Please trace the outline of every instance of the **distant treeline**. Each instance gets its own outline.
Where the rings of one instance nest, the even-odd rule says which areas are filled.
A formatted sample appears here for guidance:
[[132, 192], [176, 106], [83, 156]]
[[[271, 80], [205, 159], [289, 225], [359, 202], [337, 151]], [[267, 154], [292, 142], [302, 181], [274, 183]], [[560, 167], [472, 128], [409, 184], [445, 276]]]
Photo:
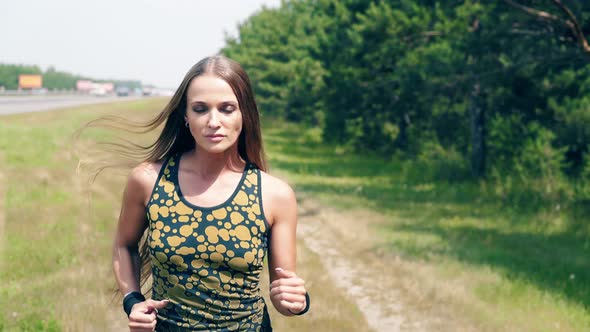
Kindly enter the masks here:
[[117, 86], [122, 85], [131, 88], [141, 87], [141, 82], [133, 80], [124, 81], [118, 80], [96, 79], [75, 75], [65, 72], [56, 70], [53, 66], [44, 71], [39, 67], [35, 65], [3, 64], [0, 64], [0, 87], [10, 90], [14, 90], [18, 89], [18, 79], [20, 74], [29, 74], [42, 75], [43, 79], [43, 87], [49, 89], [76, 89], [76, 82], [79, 80], [90, 80], [96, 82], [112, 82]]
[[372, 151], [388, 157], [414, 158], [434, 162], [451, 170], [444, 175], [457, 180], [476, 177], [515, 175], [525, 178], [565, 178], [581, 180], [590, 178], [590, 47], [585, 39], [590, 33], [590, 1], [568, 1], [567, 6], [557, 1], [454, 1], [286, 0], [278, 9], [262, 9], [239, 26], [239, 36], [228, 38], [222, 52], [243, 64], [254, 82], [258, 102], [263, 113], [305, 124], [312, 129], [302, 134], [337, 143], [351, 151]]

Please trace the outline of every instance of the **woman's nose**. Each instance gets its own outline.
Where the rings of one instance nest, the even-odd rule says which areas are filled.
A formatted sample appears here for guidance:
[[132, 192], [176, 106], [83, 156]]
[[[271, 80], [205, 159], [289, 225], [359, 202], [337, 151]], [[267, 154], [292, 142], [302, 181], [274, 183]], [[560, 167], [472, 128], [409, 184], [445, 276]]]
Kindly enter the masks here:
[[211, 128], [215, 128], [220, 126], [218, 110], [211, 110], [211, 112], [209, 112], [209, 117], [207, 125]]

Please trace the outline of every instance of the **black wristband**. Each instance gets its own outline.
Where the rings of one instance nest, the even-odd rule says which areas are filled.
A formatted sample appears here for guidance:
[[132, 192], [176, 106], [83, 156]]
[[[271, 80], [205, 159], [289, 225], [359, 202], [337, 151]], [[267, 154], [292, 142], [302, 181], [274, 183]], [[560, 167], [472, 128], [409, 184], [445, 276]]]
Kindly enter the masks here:
[[123, 302], [123, 308], [127, 315], [128, 316], [130, 315], [132, 307], [136, 304], [142, 302], [146, 301], [145, 297], [139, 292], [136, 291], [129, 293], [124, 297]]
[[294, 315], [302, 315], [308, 312], [308, 311], [310, 307], [310, 298], [307, 292], [305, 293], [306, 305], [306, 306], [301, 312], [295, 313], [288, 309], [289, 312]]

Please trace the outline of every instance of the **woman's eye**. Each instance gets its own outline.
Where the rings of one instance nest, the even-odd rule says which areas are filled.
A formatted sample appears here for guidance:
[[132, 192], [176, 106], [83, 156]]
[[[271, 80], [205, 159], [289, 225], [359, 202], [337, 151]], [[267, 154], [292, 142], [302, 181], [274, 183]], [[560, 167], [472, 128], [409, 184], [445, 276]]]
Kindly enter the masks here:
[[233, 106], [227, 106], [223, 108], [222, 111], [227, 113], [231, 113], [231, 112], [235, 111], [236, 108]]
[[194, 110], [193, 111], [197, 113], [203, 113], [207, 111], [207, 109], [202, 107], [196, 107], [192, 109]]

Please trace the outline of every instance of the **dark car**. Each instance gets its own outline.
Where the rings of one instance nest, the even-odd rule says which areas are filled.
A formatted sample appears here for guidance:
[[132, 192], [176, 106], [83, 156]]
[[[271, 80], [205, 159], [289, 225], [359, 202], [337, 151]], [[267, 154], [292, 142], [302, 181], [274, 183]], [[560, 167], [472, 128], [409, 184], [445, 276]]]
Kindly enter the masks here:
[[121, 86], [116, 88], [116, 92], [117, 96], [129, 96], [130, 92], [130, 89], [128, 87], [124, 86]]

